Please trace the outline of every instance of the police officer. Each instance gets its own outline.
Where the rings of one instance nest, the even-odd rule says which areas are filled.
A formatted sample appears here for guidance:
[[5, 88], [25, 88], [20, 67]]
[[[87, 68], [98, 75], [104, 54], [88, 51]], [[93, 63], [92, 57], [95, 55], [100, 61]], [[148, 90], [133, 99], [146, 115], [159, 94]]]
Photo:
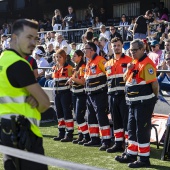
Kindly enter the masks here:
[[132, 58], [122, 53], [123, 43], [122, 39], [116, 37], [111, 40], [111, 45], [114, 52], [114, 58], [110, 59], [105, 65], [107, 80], [109, 99], [109, 107], [112, 115], [114, 131], [115, 140], [115, 144], [111, 148], [107, 149], [107, 152], [111, 153], [124, 150], [123, 149], [123, 147], [122, 147], [124, 139], [125, 139], [126, 144], [128, 137], [127, 132], [128, 112], [128, 106], [126, 105], [125, 96], [125, 83], [123, 79], [123, 75], [126, 70], [127, 66], [127, 64], [131, 62]]
[[66, 83], [72, 75], [73, 69], [73, 67], [67, 64], [66, 61], [66, 57], [67, 57], [66, 53], [63, 49], [59, 49], [58, 51], [57, 49], [56, 55], [55, 55], [57, 63], [55, 67], [54, 66], [54, 71], [52, 76], [54, 80], [54, 86], [55, 104], [58, 121], [59, 136], [53, 138], [54, 140], [64, 142], [71, 142], [73, 139], [74, 124], [72, 112], [72, 98], [70, 89], [70, 85]]
[[[150, 143], [151, 123], [151, 119], [154, 108], [157, 98], [159, 89], [158, 88], [158, 84], [156, 74], [156, 68], [154, 64], [144, 52], [144, 45], [142, 41], [138, 39], [135, 40], [130, 43], [130, 49], [133, 58], [133, 62], [128, 64], [126, 74], [125, 72], [124, 78], [126, 82], [125, 88], [126, 90], [126, 100], [129, 107], [128, 131], [128, 143], [127, 154], [122, 156], [117, 156], [115, 159], [120, 162], [127, 163], [130, 168], [135, 168], [146, 167], [150, 166], [149, 155], [150, 157]], [[140, 158], [137, 160], [137, 156]]]
[[88, 60], [88, 63], [86, 64], [85, 83], [85, 89], [87, 93], [87, 103], [88, 121], [89, 131], [91, 139], [88, 143], [84, 143], [84, 146], [100, 146], [101, 142], [99, 136], [99, 127], [102, 141], [102, 145], [100, 148], [101, 151], [105, 150], [110, 147], [110, 137], [111, 139], [110, 132], [110, 128], [109, 121], [107, 116], [108, 112], [107, 90], [106, 81], [106, 75], [104, 65], [106, 61], [103, 57], [97, 55], [96, 52], [97, 49], [95, 44], [91, 42], [88, 42], [85, 46], [84, 50], [85, 56]]
[[76, 117], [76, 120], [78, 125], [78, 129], [79, 137], [72, 142], [75, 144], [79, 143], [78, 144], [82, 145], [85, 143], [90, 141], [90, 139], [87, 122], [86, 122], [85, 118], [86, 108], [86, 100], [87, 96], [85, 93], [84, 87], [85, 81], [84, 77], [85, 71], [85, 65], [86, 67], [84, 60], [83, 61], [84, 54], [81, 50], [77, 50], [74, 52], [73, 59], [72, 59], [76, 65], [75, 71], [74, 72], [72, 76], [69, 80], [68, 83], [70, 83], [71, 87], [73, 103], [74, 112]]
[[[21, 136], [16, 136], [18, 145], [17, 147], [20, 149], [25, 149], [31, 152], [44, 155], [44, 151], [42, 141], [42, 135], [38, 126], [39, 126], [41, 117], [40, 113], [45, 111], [49, 108], [50, 104], [49, 98], [47, 96], [36, 81], [34, 76], [33, 71], [29, 63], [24, 59], [26, 56], [31, 55], [35, 47], [37, 40], [38, 23], [27, 19], [21, 19], [14, 22], [12, 31], [11, 42], [11, 49], [6, 50], [1, 54], [0, 59], [0, 106], [0, 115], [2, 128], [1, 131], [2, 144], [7, 146], [14, 147], [14, 143], [12, 131], [11, 121], [10, 116], [16, 116], [16, 119], [20, 119], [20, 124], [15, 122], [15, 118], [13, 123], [17, 125], [18, 132]], [[8, 155], [4, 155], [4, 166], [5, 170], [13, 170], [17, 169], [24, 170], [47, 170], [47, 166], [41, 164], [28, 161], [21, 159], [16, 159]], [[18, 161], [13, 160], [19, 160], [19, 163], [17, 164]], [[24, 139], [27, 143], [23, 142]], [[21, 134], [27, 134], [26, 136]]]

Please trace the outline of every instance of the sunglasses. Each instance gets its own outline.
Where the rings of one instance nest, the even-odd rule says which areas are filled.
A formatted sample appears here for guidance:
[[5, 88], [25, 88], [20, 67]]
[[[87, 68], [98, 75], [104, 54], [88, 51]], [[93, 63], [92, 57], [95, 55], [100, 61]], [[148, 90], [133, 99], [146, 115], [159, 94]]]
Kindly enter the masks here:
[[164, 60], [169, 61], [170, 61], [170, 58], [167, 58]]

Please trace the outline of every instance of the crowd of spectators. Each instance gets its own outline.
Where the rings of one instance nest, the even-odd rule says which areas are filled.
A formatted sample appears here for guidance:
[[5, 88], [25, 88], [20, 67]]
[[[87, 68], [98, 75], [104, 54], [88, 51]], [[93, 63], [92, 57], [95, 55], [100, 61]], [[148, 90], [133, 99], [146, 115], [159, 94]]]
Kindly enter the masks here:
[[[63, 29], [67, 30], [76, 28], [76, 16], [74, 12], [73, 7], [69, 6], [68, 9], [68, 13], [64, 18], [62, 15], [60, 10], [58, 9], [55, 10], [52, 19], [48, 19], [45, 15], [44, 20], [39, 20], [39, 39], [37, 42], [37, 47], [33, 54], [33, 56], [37, 63], [38, 67], [34, 67], [37, 72], [36, 77], [41, 86], [52, 87], [53, 83], [52, 84], [51, 70], [41, 69], [41, 70], [36, 68], [41, 67], [52, 67], [56, 64], [55, 57], [56, 50], [60, 49], [64, 49], [67, 55], [67, 61], [70, 65], [75, 66], [72, 60], [73, 55], [76, 49], [83, 50], [85, 42], [94, 42], [97, 47], [97, 53], [102, 56], [106, 58], [107, 60], [113, 57], [113, 51], [111, 47], [111, 39], [115, 37], [123, 38], [124, 44], [124, 53], [131, 55], [129, 49], [129, 41], [133, 39], [135, 35], [134, 30], [140, 31], [144, 27], [140, 25], [141, 20], [145, 22], [145, 21], [155, 23], [146, 28], [146, 37], [142, 38], [146, 46], [146, 52], [153, 61], [158, 69], [163, 69], [170, 70], [169, 58], [170, 48], [170, 26], [168, 23], [168, 9], [161, 6], [158, 9], [153, 2], [152, 10], [144, 15], [132, 19], [130, 24], [128, 18], [125, 14], [122, 14], [120, 21], [119, 26], [126, 26], [124, 27], [115, 27], [114, 23], [108, 27], [105, 26], [107, 20], [105, 10], [104, 8], [101, 8], [99, 12], [94, 9], [93, 4], [90, 4], [85, 12], [85, 18], [83, 22], [91, 23], [91, 27], [88, 27], [85, 33], [80, 35], [81, 37], [80, 41], [76, 42], [74, 41], [75, 35], [74, 31], [68, 32], [69, 36], [65, 40], [65, 34], [58, 31]], [[11, 24], [4, 23], [0, 32], [1, 36], [0, 51], [2, 51], [7, 48], [10, 48], [10, 42]], [[158, 78], [159, 82], [162, 88], [167, 90], [166, 85], [161, 85], [161, 83], [168, 83], [168, 88], [170, 85], [170, 77], [168, 73], [161, 73]], [[96, 31], [96, 26], [98, 28]]]

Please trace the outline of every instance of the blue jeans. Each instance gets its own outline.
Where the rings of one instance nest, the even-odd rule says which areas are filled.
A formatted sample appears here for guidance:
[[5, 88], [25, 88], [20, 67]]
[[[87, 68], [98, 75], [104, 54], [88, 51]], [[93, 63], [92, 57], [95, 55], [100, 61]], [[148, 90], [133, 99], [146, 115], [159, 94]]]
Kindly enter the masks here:
[[135, 33], [134, 36], [133, 40], [134, 39], [146, 39], [147, 35], [142, 33]]

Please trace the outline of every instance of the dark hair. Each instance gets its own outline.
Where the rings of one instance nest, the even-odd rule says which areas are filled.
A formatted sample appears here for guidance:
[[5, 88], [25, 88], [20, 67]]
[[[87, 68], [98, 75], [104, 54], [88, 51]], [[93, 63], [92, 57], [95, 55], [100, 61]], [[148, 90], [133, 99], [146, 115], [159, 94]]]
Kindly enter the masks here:
[[76, 47], [76, 43], [74, 42], [72, 42], [71, 45], [75, 45]]
[[120, 41], [123, 45], [123, 41], [122, 38], [116, 37], [115, 37], [111, 39], [111, 43], [117, 42]]
[[91, 49], [92, 47], [93, 51], [95, 51], [96, 53], [97, 49], [96, 45], [92, 42], [87, 42], [86, 45], [87, 43], [90, 47]]
[[33, 20], [25, 19], [18, 19], [20, 20], [16, 20], [13, 25], [12, 28], [12, 34], [16, 34], [17, 35], [24, 30], [24, 26], [27, 26], [38, 30], [38, 22]]
[[40, 57], [43, 57], [45, 55], [45, 51], [43, 46], [39, 45], [37, 47], [35, 47], [43, 52], [43, 55], [40, 55], [36, 54]]
[[145, 15], [150, 16], [148, 15], [153, 14], [152, 10], [147, 10], [145, 14]]
[[86, 39], [88, 40], [92, 40], [93, 38], [93, 33], [89, 31], [86, 31], [85, 36]]
[[98, 41], [98, 37], [93, 37], [92, 42]]
[[76, 50], [75, 52], [78, 56], [82, 56], [83, 58], [84, 54], [81, 50]]
[[85, 64], [84, 59], [84, 53], [80, 50], [76, 50], [75, 52], [77, 55], [82, 57], [80, 61], [76, 67], [76, 71], [78, 71], [80, 67], [84, 64]]

